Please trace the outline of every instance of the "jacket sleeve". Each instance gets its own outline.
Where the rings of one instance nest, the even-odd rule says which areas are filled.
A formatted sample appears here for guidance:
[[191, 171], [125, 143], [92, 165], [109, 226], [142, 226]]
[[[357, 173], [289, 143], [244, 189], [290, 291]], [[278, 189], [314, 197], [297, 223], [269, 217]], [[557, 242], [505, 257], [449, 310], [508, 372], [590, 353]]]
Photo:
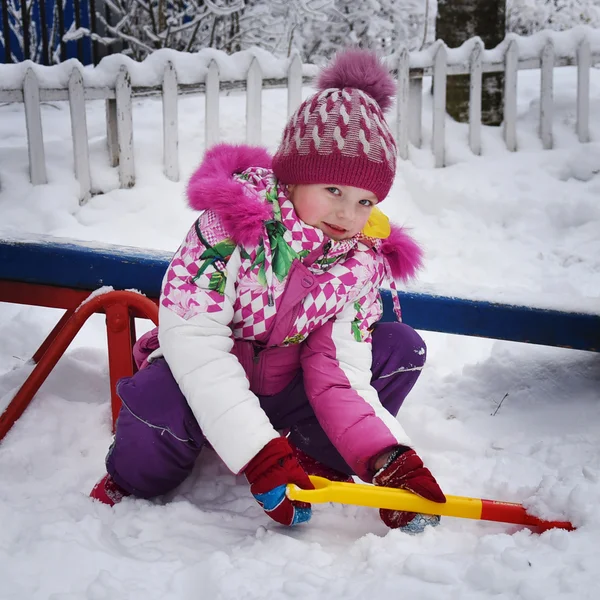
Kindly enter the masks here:
[[410, 440], [397, 420], [381, 404], [376, 390], [371, 385], [372, 350], [370, 328], [383, 314], [377, 285], [370, 285], [364, 288], [360, 296], [347, 304], [340, 313], [310, 334], [304, 343], [301, 358], [307, 395], [319, 422], [333, 444], [358, 476], [368, 482], [372, 476], [369, 464], [374, 457], [398, 444], [410, 445]]
[[240, 251], [219, 226], [215, 226], [215, 217], [207, 210], [191, 230], [170, 264], [164, 279], [159, 308], [159, 339], [162, 352], [178, 384], [208, 441], [230, 469], [237, 474], [271, 440], [279, 436], [260, 406], [258, 399], [249, 389], [249, 383], [242, 366], [231, 352], [233, 341], [230, 325], [234, 315], [235, 285], [241, 262]]

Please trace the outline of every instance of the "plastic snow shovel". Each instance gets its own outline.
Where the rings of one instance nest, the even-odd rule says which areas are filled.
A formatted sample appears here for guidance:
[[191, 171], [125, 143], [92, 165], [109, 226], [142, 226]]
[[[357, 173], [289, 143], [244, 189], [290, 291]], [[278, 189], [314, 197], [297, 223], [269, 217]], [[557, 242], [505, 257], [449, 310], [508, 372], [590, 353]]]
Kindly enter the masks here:
[[379, 508], [395, 509], [426, 514], [502, 522], [534, 527], [543, 531], [554, 528], [575, 530], [571, 523], [563, 521], [545, 521], [527, 513], [522, 505], [515, 503], [447, 495], [447, 503], [441, 504], [427, 500], [406, 490], [352, 483], [334, 482], [322, 477], [309, 476], [316, 489], [312, 490], [301, 489], [294, 484], [287, 485], [287, 495], [290, 499], [312, 503], [334, 502]]

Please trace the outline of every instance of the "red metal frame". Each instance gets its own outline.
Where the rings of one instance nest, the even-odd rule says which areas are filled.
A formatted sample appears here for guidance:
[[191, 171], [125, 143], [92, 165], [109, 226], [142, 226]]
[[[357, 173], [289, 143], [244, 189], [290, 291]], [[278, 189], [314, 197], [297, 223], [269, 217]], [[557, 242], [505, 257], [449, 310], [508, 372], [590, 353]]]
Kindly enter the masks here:
[[91, 297], [89, 292], [49, 286], [6, 281], [0, 281], [0, 301], [31, 305], [67, 309], [64, 314], [33, 356], [35, 367], [0, 417], [0, 440], [3, 438], [30, 403], [42, 384], [88, 318], [95, 313], [106, 313], [106, 318], [111, 404], [113, 424], [116, 420], [121, 404], [116, 391], [116, 383], [122, 377], [131, 376], [135, 371], [132, 349], [136, 339], [134, 317], [149, 318], [156, 326], [158, 322], [158, 308], [156, 302], [138, 293], [127, 291], [113, 291]]

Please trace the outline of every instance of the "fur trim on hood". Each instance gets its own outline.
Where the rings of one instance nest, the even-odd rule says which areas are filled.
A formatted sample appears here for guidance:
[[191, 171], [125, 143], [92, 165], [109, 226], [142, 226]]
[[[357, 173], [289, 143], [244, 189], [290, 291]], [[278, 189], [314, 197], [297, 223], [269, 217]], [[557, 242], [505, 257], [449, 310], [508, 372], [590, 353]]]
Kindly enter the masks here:
[[399, 280], [406, 282], [415, 277], [418, 270], [422, 267], [423, 261], [423, 251], [416, 241], [406, 233], [406, 229], [392, 224], [390, 236], [383, 240], [381, 250], [388, 262], [393, 278]]
[[[241, 145], [219, 144], [207, 151], [203, 161], [190, 179], [187, 189], [188, 200], [190, 207], [196, 210], [210, 209], [217, 213], [234, 241], [243, 245], [254, 245], [258, 244], [264, 232], [264, 222], [273, 218], [272, 209], [257, 196], [250, 194], [241, 182], [233, 179], [233, 175], [242, 172], [251, 167], [271, 168], [272, 158], [264, 148]], [[381, 242], [381, 251], [387, 260], [393, 279], [405, 281], [415, 277], [417, 271], [422, 265], [423, 252], [415, 240], [407, 234], [404, 228], [392, 225], [390, 236]]]
[[251, 167], [271, 168], [272, 158], [264, 148], [241, 145], [218, 144], [207, 151], [201, 165], [192, 176], [187, 187], [187, 194], [190, 207], [196, 210], [210, 209], [219, 215], [225, 228], [236, 242], [245, 245], [254, 245], [258, 244], [264, 230], [264, 222], [272, 218], [272, 209], [257, 196], [250, 195], [239, 181], [234, 180], [232, 176]]

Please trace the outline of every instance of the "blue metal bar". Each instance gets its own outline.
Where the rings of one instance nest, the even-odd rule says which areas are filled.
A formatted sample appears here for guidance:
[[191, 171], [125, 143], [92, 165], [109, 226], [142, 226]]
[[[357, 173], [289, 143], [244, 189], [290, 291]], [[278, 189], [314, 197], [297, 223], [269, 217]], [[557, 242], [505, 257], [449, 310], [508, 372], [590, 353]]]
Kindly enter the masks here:
[[[0, 240], [0, 280], [6, 280], [87, 290], [93, 290], [103, 286], [111, 286], [117, 289], [135, 289], [152, 298], [158, 297], [162, 280], [172, 253], [120, 246], [72, 241], [59, 241], [41, 236], [35, 240]], [[414, 293], [400, 293], [404, 322], [417, 329], [595, 351], [600, 351], [600, 314], [586, 314]], [[390, 290], [382, 290], [384, 309], [383, 321], [394, 320]]]
[[93, 290], [103, 286], [111, 286], [117, 289], [135, 289], [154, 299], [159, 296], [162, 279], [173, 253], [121, 246], [73, 241], [45, 241], [50, 238], [40, 237], [36, 240], [0, 240], [0, 279], [86, 290]]
[[[400, 293], [403, 321], [415, 328], [446, 333], [490, 338], [593, 351], [600, 351], [600, 314], [591, 314], [570, 312], [457, 298], [414, 293]], [[384, 309], [384, 321], [394, 320], [390, 290], [382, 290]]]

